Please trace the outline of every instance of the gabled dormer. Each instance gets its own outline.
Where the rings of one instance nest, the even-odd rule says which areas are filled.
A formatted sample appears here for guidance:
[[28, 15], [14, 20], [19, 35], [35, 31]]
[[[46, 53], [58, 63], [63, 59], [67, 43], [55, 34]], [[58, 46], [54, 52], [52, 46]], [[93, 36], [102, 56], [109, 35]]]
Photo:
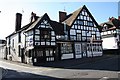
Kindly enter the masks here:
[[34, 22], [33, 23], [26, 31], [26, 33], [28, 36], [26, 38], [27, 42], [26, 40], [26, 46], [47, 46], [45, 45], [50, 46], [55, 46], [56, 45], [55, 40], [55, 32], [52, 27], [50, 21], [51, 21], [48, 15], [47, 14], [46, 12], [42, 17], [39, 18]]

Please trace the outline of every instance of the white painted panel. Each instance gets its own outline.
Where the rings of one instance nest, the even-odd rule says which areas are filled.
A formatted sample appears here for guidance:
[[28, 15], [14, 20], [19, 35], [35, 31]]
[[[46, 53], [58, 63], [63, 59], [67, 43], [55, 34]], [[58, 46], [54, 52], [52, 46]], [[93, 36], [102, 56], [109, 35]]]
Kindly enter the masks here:
[[61, 60], [62, 59], [69, 59], [73, 58], [73, 53], [69, 53], [71, 54], [62, 54]]
[[117, 43], [115, 37], [111, 37], [102, 39], [103, 41], [103, 49], [117, 49], [118, 47], [117, 48]]

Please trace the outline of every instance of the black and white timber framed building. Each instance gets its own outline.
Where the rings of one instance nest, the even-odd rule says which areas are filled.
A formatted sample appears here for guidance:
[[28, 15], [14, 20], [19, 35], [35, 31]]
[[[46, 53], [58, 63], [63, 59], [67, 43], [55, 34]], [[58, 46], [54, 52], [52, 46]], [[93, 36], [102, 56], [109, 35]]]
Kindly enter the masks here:
[[21, 21], [22, 15], [19, 13], [16, 14], [16, 29], [13, 33], [6, 37], [7, 44], [6, 47], [7, 47], [6, 52], [7, 57], [6, 58], [11, 60], [18, 61], [26, 63], [34, 63], [34, 64], [46, 62], [53, 61], [68, 59], [74, 59], [88, 57], [102, 56], [102, 43], [101, 36], [100, 32], [98, 28], [99, 25], [98, 24], [93, 17], [85, 5], [84, 6], [80, 8], [72, 13], [68, 15], [66, 14], [68, 13], [59, 11], [59, 22], [54, 21], [50, 19], [47, 13], [40, 17], [36, 16], [36, 14], [32, 12], [31, 15], [31, 22], [25, 26], [24, 25], [21, 29]]

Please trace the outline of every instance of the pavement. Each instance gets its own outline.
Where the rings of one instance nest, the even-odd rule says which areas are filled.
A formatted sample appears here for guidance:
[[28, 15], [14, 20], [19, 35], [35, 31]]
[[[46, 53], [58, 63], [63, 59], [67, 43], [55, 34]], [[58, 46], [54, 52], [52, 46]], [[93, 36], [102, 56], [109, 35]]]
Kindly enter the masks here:
[[[118, 78], [119, 68], [117, 64], [118, 64], [118, 55], [103, 55], [102, 57], [86, 58], [78, 59], [66, 60], [53, 62], [43, 63], [36, 66], [31, 65], [18, 62], [8, 61], [10, 60], [5, 60], [1, 59], [0, 62], [4, 65], [0, 65], [0, 67], [2, 67], [4, 68], [3, 71], [4, 72], [8, 71], [7, 74], [5, 72], [3, 75], [5, 74], [5, 78], [3, 80], [7, 78], [11, 79], [12, 80], [13, 78], [22, 78], [22, 77], [26, 79], [27, 78], [29, 78], [28, 80], [32, 80], [30, 78], [35, 79], [33, 78], [38, 78], [34, 80], [41, 80], [39, 79], [41, 78], [45, 80], [120, 80], [115, 78]], [[101, 68], [107, 68], [104, 70]], [[109, 68], [111, 69], [109, 70], [107, 70]], [[15, 80], [17, 79], [13, 79]]]

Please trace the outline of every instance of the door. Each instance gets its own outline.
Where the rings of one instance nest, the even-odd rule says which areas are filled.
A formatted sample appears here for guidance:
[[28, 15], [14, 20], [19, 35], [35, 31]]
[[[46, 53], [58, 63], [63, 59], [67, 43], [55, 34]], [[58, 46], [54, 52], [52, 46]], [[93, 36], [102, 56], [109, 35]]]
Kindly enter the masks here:
[[75, 58], [82, 58], [82, 54], [81, 47], [81, 43], [76, 43], [75, 46]]
[[46, 61], [45, 56], [45, 51], [43, 50], [37, 50], [36, 53], [36, 62], [38, 63], [42, 63]]

